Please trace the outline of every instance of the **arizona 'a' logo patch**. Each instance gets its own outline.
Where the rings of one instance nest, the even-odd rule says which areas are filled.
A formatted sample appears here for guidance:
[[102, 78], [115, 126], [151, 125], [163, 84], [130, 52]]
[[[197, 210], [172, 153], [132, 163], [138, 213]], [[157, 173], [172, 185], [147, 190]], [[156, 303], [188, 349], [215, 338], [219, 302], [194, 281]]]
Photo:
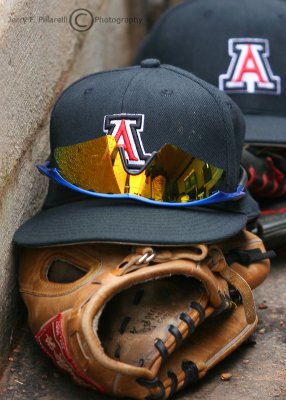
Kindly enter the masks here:
[[111, 135], [115, 138], [118, 147], [124, 150], [120, 152], [125, 168], [130, 171], [135, 172], [143, 169], [152, 154], [145, 152], [141, 137], [144, 127], [144, 114], [115, 114], [105, 116], [104, 121], [104, 132]]
[[252, 38], [238, 38], [236, 39], [229, 39], [228, 46], [229, 55], [232, 57], [227, 73], [219, 76], [219, 89], [226, 92], [237, 93], [270, 94], [278, 95], [281, 94], [281, 78], [273, 74], [269, 61], [270, 52], [269, 45], [269, 41], [266, 39]]

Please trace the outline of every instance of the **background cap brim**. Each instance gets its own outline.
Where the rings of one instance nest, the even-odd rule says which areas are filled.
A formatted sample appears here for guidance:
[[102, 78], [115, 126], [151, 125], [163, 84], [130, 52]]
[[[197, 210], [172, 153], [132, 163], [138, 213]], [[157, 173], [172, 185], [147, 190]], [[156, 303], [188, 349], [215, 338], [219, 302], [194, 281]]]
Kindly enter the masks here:
[[227, 209], [202, 208], [183, 208], [179, 209], [140, 205], [135, 202], [116, 202], [108, 200], [98, 200], [90, 199], [69, 203], [44, 210], [21, 226], [15, 234], [14, 241], [18, 246], [35, 247], [40, 247], [64, 244], [70, 244], [94, 242], [104, 242], [128, 244], [145, 244], [167, 246], [175, 246], [199, 243], [210, 243], [220, 241], [236, 234], [245, 227], [249, 219], [259, 215], [256, 204], [248, 195], [241, 200], [233, 202], [233, 209], [228, 205]]
[[280, 146], [286, 146], [286, 117], [271, 116], [261, 115], [251, 115], [245, 114], [246, 128], [245, 142], [251, 144], [259, 145]]

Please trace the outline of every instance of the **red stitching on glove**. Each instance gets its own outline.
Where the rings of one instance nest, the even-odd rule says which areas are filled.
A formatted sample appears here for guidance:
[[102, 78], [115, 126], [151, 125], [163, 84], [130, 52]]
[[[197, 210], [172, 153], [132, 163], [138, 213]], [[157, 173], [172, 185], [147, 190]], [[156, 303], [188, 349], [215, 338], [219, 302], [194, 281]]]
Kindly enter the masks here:
[[247, 184], [247, 188], [251, 187], [251, 185], [255, 182], [256, 176], [256, 172], [254, 168], [255, 167], [250, 166], [248, 170], [250, 177], [248, 180]]

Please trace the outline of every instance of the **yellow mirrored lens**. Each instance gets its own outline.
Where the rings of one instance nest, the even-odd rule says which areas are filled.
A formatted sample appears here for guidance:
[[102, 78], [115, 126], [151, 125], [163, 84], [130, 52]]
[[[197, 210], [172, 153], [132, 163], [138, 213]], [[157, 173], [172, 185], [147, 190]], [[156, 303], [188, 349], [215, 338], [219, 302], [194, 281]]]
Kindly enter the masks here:
[[[54, 154], [56, 161], [63, 177], [68, 181], [75, 185], [84, 189], [102, 193], [124, 193], [127, 174], [123, 168], [119, 151], [115, 139], [109, 135], [97, 139], [75, 145], [56, 148]], [[107, 188], [107, 192], [102, 190]]]
[[130, 174], [125, 170], [115, 138], [110, 134], [96, 139], [75, 145], [57, 148], [54, 154], [58, 167], [63, 177], [72, 184], [84, 189], [101, 193], [115, 194], [126, 193], [133, 194], [158, 201], [169, 201], [186, 202], [206, 198], [212, 194], [223, 174], [223, 170], [213, 166], [196, 158], [173, 145], [169, 144], [163, 146], [143, 172], [136, 175]]

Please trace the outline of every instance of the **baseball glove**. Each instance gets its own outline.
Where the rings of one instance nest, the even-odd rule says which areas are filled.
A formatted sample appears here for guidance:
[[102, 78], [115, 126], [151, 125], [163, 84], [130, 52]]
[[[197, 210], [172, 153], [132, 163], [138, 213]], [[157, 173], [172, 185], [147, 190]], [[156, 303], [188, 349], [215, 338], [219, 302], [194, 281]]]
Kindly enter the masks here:
[[243, 150], [242, 163], [248, 172], [249, 178], [247, 185], [247, 187], [255, 199], [260, 200], [285, 198], [286, 192], [286, 161], [285, 157], [286, 153], [286, 149], [279, 149], [251, 147]]
[[286, 203], [285, 199], [286, 195], [286, 150], [283, 148], [266, 148], [250, 147], [243, 150], [243, 163], [249, 174], [249, 178], [247, 186], [252, 195], [259, 203], [261, 210], [261, 215], [256, 222], [253, 232], [257, 233], [263, 240], [266, 247], [276, 248], [286, 243]]
[[106, 244], [94, 244], [32, 249], [23, 249], [19, 276], [21, 293], [28, 310], [29, 325], [43, 351], [63, 370], [67, 372], [79, 383], [107, 394], [142, 399], [165, 399], [204, 376], [206, 372], [240, 345], [255, 329], [257, 319], [252, 290], [264, 280], [269, 271], [269, 255], [258, 237], [246, 231], [233, 238], [217, 245], [196, 245], [185, 248], [165, 248], [137, 247], [131, 251], [129, 246]]

